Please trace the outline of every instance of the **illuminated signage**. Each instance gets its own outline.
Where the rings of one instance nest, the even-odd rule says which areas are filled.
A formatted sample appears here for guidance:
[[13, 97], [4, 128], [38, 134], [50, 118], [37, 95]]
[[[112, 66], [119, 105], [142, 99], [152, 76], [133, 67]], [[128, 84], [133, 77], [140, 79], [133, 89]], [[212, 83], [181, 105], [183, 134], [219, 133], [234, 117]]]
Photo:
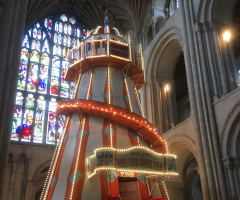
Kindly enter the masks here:
[[176, 170], [175, 156], [167, 154], [160, 154], [156, 153], [151, 150], [144, 147], [137, 147], [126, 150], [116, 149], [108, 149], [104, 148], [95, 150], [95, 155], [88, 157], [88, 162], [89, 176], [93, 175], [97, 170], [112, 169], [118, 171], [139, 172], [149, 174], [170, 174], [177, 175]]

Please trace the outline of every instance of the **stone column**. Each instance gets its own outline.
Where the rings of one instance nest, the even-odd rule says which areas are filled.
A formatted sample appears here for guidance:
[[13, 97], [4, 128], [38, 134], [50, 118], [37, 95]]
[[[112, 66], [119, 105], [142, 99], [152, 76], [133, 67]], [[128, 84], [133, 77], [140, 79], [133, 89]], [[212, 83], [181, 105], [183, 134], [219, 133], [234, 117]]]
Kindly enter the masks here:
[[227, 43], [229, 42], [223, 40], [223, 37], [220, 37], [221, 44], [222, 48], [223, 56], [224, 63], [226, 74], [229, 90], [232, 91], [235, 89], [234, 84], [233, 76], [231, 68], [232, 68], [231, 66], [229, 54], [227, 47]]
[[154, 106], [153, 111], [154, 109], [156, 113], [157, 127], [161, 134], [162, 133], [164, 132], [163, 123], [163, 110], [162, 101], [161, 86], [159, 81], [155, 78], [154, 83], [156, 88], [155, 92], [156, 93], [152, 95], [155, 96], [156, 100], [156, 106]]
[[155, 25], [157, 20], [155, 17], [152, 17], [152, 29], [153, 39], [156, 35], [156, 29]]
[[201, 183], [203, 195], [204, 200], [210, 200], [209, 186], [208, 181], [206, 169], [206, 165], [204, 155], [204, 151], [202, 141], [202, 136], [200, 128], [198, 113], [198, 107], [196, 99], [200, 96], [195, 94], [195, 90], [196, 92], [194, 85], [195, 85], [193, 77], [198, 76], [196, 73], [193, 73], [192, 66], [196, 67], [196, 62], [192, 59], [191, 54], [190, 52], [195, 51], [194, 48], [193, 44], [192, 27], [189, 14], [190, 13], [186, 14], [188, 9], [188, 2], [184, 0], [180, 0], [180, 5], [182, 12], [183, 29], [184, 43], [184, 54], [185, 62], [188, 87], [189, 93], [189, 97], [191, 109], [191, 112], [192, 116], [194, 125], [194, 129], [196, 140], [197, 153], [198, 165], [199, 168], [201, 173], [200, 172]]
[[178, 124], [178, 120], [177, 105], [175, 91], [175, 82], [173, 79], [170, 84], [170, 89], [169, 98], [171, 107], [172, 123], [172, 127], [176, 126]]
[[217, 30], [217, 26], [212, 23], [211, 22], [210, 28], [211, 26], [212, 37], [214, 44], [214, 48], [212, 49], [215, 49], [217, 65], [219, 69], [219, 73], [221, 86], [221, 94], [222, 96], [226, 95], [229, 91], [227, 85], [227, 80], [226, 75], [222, 58], [222, 56], [219, 43], [219, 38]]
[[[1, 126], [1, 130], [0, 135], [2, 134], [2, 142], [0, 142], [1, 145], [0, 150], [1, 165], [0, 166], [0, 177], [2, 177], [0, 180], [0, 199], [2, 199], [2, 195], [3, 193], [2, 188], [5, 172], [8, 155], [12, 125], [13, 114], [15, 107], [15, 101], [17, 81], [18, 73], [21, 51], [21, 46], [24, 35], [25, 22], [27, 7], [28, 0], [27, 0], [16, 1], [21, 4], [19, 6], [19, 11], [16, 18], [17, 22], [16, 29], [17, 31], [14, 38], [10, 39], [14, 40], [13, 47], [13, 53], [12, 53], [10, 66], [8, 66], [11, 70], [12, 71], [11, 78], [4, 83], [4, 90], [9, 89], [6, 93], [5, 99], [6, 105], [7, 111], [4, 117], [2, 115], [3, 113], [1, 112], [1, 123], [4, 122], [3, 125], [3, 129]], [[3, 2], [8, 2], [13, 1], [11, 0], [9, 1], [5, 1]], [[9, 12], [8, 9], [7, 12]]]
[[234, 89], [238, 87], [239, 87], [239, 74], [237, 65], [236, 61], [236, 57], [234, 51], [232, 41], [228, 41], [230, 42], [227, 42], [227, 47], [229, 54], [228, 54], [230, 58], [231, 67], [233, 76], [234, 84], [233, 82], [234, 88]]
[[25, 200], [28, 200], [35, 199], [36, 188], [35, 181], [31, 180], [27, 180], [26, 189], [26, 195]]
[[15, 182], [16, 171], [16, 167], [18, 159], [18, 157], [13, 157], [12, 160], [12, 166], [10, 178], [9, 187], [8, 196], [8, 200], [13, 200], [13, 193]]
[[165, 183], [169, 196], [170, 199], [179, 200], [184, 200], [184, 189], [185, 183], [181, 182], [175, 182], [165, 181]]
[[28, 158], [26, 157], [24, 161], [25, 161], [24, 175], [22, 189], [22, 195], [21, 199], [23, 200], [27, 199], [25, 198], [26, 196], [27, 182], [28, 175], [29, 165], [30, 158]]
[[[210, 138], [209, 145], [209, 149], [211, 149], [215, 150], [209, 155], [208, 156], [212, 158], [212, 162], [213, 166], [211, 166], [212, 168], [216, 167], [217, 175], [214, 176], [215, 180], [220, 183], [219, 184], [221, 189], [222, 197], [225, 198], [227, 197], [226, 187], [225, 182], [222, 164], [221, 161], [221, 152], [220, 152], [218, 133], [216, 129], [216, 121], [214, 111], [212, 104], [211, 91], [210, 84], [207, 67], [207, 63], [204, 48], [202, 33], [202, 25], [197, 23], [195, 26], [195, 29], [197, 33], [198, 42], [199, 46], [199, 51], [201, 62], [201, 66], [198, 67], [201, 68], [203, 80], [202, 79], [203, 84], [202, 93], [203, 98], [206, 93], [206, 97], [201, 101], [206, 101], [206, 102], [203, 107], [205, 115], [210, 120], [206, 120], [206, 124], [209, 126], [208, 137], [209, 138]], [[214, 183], [214, 180], [209, 180], [209, 182], [213, 181]], [[209, 176], [209, 178], [214, 178], [210, 176]]]
[[205, 23], [204, 30], [205, 39], [206, 43], [206, 46], [208, 58], [209, 66], [211, 74], [212, 83], [213, 85], [214, 101], [218, 100], [219, 96], [218, 86], [217, 82], [218, 82], [217, 78], [216, 71], [213, 59], [212, 50], [210, 41], [209, 30], [209, 24]]
[[165, 132], [169, 130], [169, 120], [168, 115], [167, 100], [166, 92], [165, 87], [166, 86], [164, 82], [162, 80], [160, 85], [161, 89], [161, 94], [162, 108], [163, 126], [163, 132]]
[[236, 187], [237, 192], [237, 196], [240, 197], [240, 157], [234, 157], [234, 162], [235, 168], [234, 166], [235, 170], [235, 177], [236, 185], [237, 189]]
[[[0, 17], [0, 24], [2, 28], [2, 29], [0, 33], [0, 59], [1, 61], [0, 72], [0, 114], [1, 118], [4, 118], [4, 115], [2, 115], [1, 106], [2, 108], [2, 100], [1, 102], [2, 97], [3, 87], [4, 81], [5, 69], [7, 58], [7, 53], [8, 47], [11, 28], [12, 28], [13, 16], [15, 5], [15, 0], [9, 0], [7, 1], [5, 0], [2, 6], [3, 6], [3, 11]], [[4, 132], [0, 131], [0, 147], [1, 149], [2, 137], [3, 133]], [[0, 190], [1, 192], [1, 188]]]
[[142, 30], [143, 42], [143, 50], [145, 50], [148, 45], [148, 36], [149, 28], [145, 28]]
[[234, 159], [231, 157], [226, 157], [228, 158], [224, 158], [223, 161], [226, 167], [227, 171], [228, 178], [229, 182], [229, 185], [231, 193], [231, 199], [234, 199], [232, 200], [236, 199], [236, 191], [234, 177], [233, 173]]

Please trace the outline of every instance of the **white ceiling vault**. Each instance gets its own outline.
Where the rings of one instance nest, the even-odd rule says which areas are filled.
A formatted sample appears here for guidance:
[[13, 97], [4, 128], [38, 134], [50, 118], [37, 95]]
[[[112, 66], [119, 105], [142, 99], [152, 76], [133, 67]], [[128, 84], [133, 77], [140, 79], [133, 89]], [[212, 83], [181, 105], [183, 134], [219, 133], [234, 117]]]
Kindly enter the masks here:
[[[133, 29], [135, 36], [139, 35], [149, 19], [151, 17], [153, 5], [156, 0], [33, 0], [29, 0], [27, 15], [26, 24], [26, 30], [34, 23], [39, 19], [46, 16], [57, 13], [61, 14], [64, 13], [70, 13], [76, 17], [77, 21], [83, 24], [90, 29], [96, 28], [99, 25], [104, 25], [104, 6], [106, 5], [108, 12], [109, 17], [110, 25], [116, 27], [124, 34]], [[167, 4], [166, 0], [158, 0], [156, 1], [161, 1], [163, 5]]]

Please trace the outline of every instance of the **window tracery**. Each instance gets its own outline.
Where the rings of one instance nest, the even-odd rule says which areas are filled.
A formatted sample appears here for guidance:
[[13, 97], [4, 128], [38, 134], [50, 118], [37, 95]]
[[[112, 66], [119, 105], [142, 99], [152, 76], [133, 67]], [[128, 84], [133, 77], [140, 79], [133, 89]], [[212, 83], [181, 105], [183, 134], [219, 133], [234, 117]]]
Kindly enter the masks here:
[[75, 83], [65, 81], [65, 60], [68, 50], [75, 46], [80, 44], [81, 39], [86, 37], [85, 33], [86, 31], [81, 28], [74, 18], [63, 14], [62, 16], [48, 17], [39, 21], [28, 30], [22, 42], [22, 49], [19, 70], [17, 89], [17, 93], [15, 103], [15, 110], [13, 119], [11, 140], [14, 141], [53, 144], [55, 144], [60, 136], [63, 129], [62, 125], [55, 115], [55, 109], [58, 101], [65, 98], [73, 98], [76, 90]]

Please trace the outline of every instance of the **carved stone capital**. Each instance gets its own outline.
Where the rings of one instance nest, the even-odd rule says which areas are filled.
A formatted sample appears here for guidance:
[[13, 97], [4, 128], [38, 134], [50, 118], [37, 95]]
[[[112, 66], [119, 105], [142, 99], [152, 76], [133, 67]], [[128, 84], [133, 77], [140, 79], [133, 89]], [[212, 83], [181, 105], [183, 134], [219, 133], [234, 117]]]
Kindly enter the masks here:
[[196, 33], [204, 31], [203, 30], [203, 25], [201, 23], [197, 22], [198, 23], [195, 23], [194, 27], [193, 25], [193, 30], [195, 30], [195, 32], [198, 32]]
[[203, 31], [207, 31], [211, 29], [211, 25], [210, 22], [205, 22], [201, 25], [203, 26]]
[[220, 24], [216, 22], [210, 21], [212, 22], [208, 22], [209, 26], [209, 28], [211, 31], [215, 30], [219, 30], [220, 26]]
[[179, 43], [182, 51], [184, 50], [184, 41], [182, 40], [178, 40]]
[[12, 162], [14, 163], [18, 163], [17, 162], [19, 158], [20, 157], [14, 156], [12, 158]]
[[228, 157], [223, 159], [222, 160], [224, 164], [227, 169], [232, 169], [234, 165], [234, 159], [232, 157]]
[[234, 157], [235, 166], [239, 169], [240, 169], [240, 157], [236, 156], [238, 157]]

